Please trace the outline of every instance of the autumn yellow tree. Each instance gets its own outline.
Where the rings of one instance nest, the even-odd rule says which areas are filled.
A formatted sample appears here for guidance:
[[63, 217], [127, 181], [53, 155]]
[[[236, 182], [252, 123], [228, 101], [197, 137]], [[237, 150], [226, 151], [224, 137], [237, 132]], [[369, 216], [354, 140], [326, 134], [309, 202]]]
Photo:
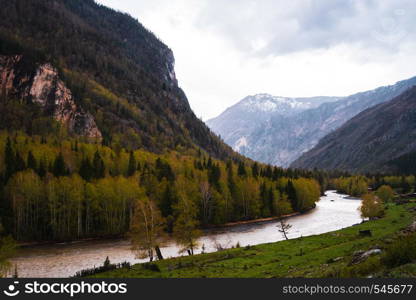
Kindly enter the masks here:
[[394, 196], [394, 192], [392, 188], [390, 186], [386, 185], [383, 185], [377, 189], [376, 194], [384, 203], [388, 202], [392, 200]]
[[16, 246], [16, 245], [13, 239], [9, 236], [5, 235], [2, 224], [0, 219], [0, 278], [5, 277], [10, 268], [10, 263], [8, 260], [14, 253]]
[[197, 219], [197, 208], [195, 203], [182, 194], [178, 203], [175, 209], [178, 214], [176, 221], [173, 228], [174, 238], [178, 245], [182, 247], [180, 252], [188, 252], [189, 255], [193, 255], [195, 250], [198, 246], [198, 239], [201, 235], [201, 231], [198, 229], [199, 223]]
[[384, 205], [382, 200], [378, 197], [373, 194], [369, 194], [362, 195], [362, 203], [359, 209], [360, 209], [361, 214], [362, 218], [366, 218], [373, 219], [384, 216]]
[[145, 196], [144, 196], [136, 201], [134, 213], [131, 221], [130, 234], [132, 248], [138, 258], [144, 258], [148, 257], [150, 261], [153, 261], [156, 251], [156, 254], [159, 259], [163, 259], [160, 249], [160, 247], [163, 243], [165, 239], [164, 226], [165, 228], [165, 222], [161, 215], [161, 214], [154, 202]]

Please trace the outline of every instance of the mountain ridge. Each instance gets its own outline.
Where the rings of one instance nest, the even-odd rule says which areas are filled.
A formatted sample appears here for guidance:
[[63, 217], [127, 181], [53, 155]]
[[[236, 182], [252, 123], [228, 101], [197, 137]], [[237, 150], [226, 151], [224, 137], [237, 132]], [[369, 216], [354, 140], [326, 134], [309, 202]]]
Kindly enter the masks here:
[[325, 137], [312, 149], [295, 161], [291, 166], [297, 168], [304, 168], [341, 169], [354, 172], [379, 172], [397, 171], [389, 162], [416, 150], [416, 85], [408, 90], [390, 101], [384, 102], [361, 112], [338, 129]]
[[273, 116], [255, 115], [251, 117], [247, 113], [232, 106], [219, 116], [207, 122], [211, 129], [222, 137], [235, 150], [252, 159], [271, 164], [287, 167], [305, 152], [311, 149], [327, 134], [338, 128], [360, 112], [370, 107], [389, 100], [397, 96], [412, 86], [416, 83], [416, 76], [405, 80], [399, 81], [392, 85], [384, 86], [371, 90], [358, 93], [345, 97], [341, 97], [335, 101], [324, 102], [317, 106], [302, 110], [292, 114], [277, 114]]
[[[169, 149], [196, 149], [200, 147], [217, 158], [234, 158], [239, 157], [214, 134], [209, 129], [192, 111], [185, 94], [179, 87], [174, 70], [174, 57], [172, 51], [152, 33], [137, 21], [127, 14], [115, 11], [91, 0], [86, 1], [42, 0], [37, 1], [23, 0], [12, 1], [0, 0], [1, 9], [0, 44], [0, 53], [4, 56], [24, 55], [26, 64], [22, 68], [31, 76], [41, 64], [49, 64], [56, 69], [60, 79], [72, 93], [74, 101], [78, 108], [91, 115], [101, 134], [103, 143], [107, 145], [119, 143], [128, 149], [142, 148], [159, 153]], [[26, 97], [26, 104], [32, 101]], [[23, 100], [18, 97], [17, 101]]]

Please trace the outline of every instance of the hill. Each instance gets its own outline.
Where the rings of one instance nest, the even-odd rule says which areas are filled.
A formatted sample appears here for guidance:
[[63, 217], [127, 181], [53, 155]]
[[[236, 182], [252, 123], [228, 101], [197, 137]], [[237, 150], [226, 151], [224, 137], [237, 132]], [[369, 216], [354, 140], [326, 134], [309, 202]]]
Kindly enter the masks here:
[[[23, 0], [10, 1], [0, 0], [0, 81], [2, 100], [1, 114], [7, 117], [0, 129], [22, 129], [29, 133], [35, 128], [42, 133], [52, 127], [51, 121], [43, 118], [54, 117], [69, 133], [98, 138], [106, 145], [118, 144], [129, 149], [143, 148], [153, 152], [161, 152], [167, 149], [188, 149], [201, 147], [212, 155], [221, 158], [234, 157], [232, 150], [220, 141], [191, 110], [184, 92], [179, 88], [174, 71], [174, 58], [171, 50], [152, 33], [130, 16], [97, 4], [91, 0], [41, 0], [37, 1]], [[25, 115], [25, 122], [20, 122], [18, 115]], [[10, 103], [4, 105], [5, 97]]]
[[253, 97], [248, 97], [228, 109], [218, 117], [208, 121], [207, 124], [231, 146], [237, 151], [255, 160], [280, 166], [287, 167], [304, 153], [316, 146], [321, 138], [338, 128], [362, 111], [383, 102], [391, 100], [416, 84], [416, 76], [389, 86], [380, 87], [376, 89], [351, 95], [347, 97], [328, 97], [294, 98], [274, 97], [261, 94]]
[[404, 160], [411, 161], [416, 149], [416, 87], [414, 87], [388, 102], [383, 103], [362, 112], [335, 131], [331, 133], [321, 140], [316, 147], [306, 153], [293, 163], [291, 167], [306, 168], [339, 169], [356, 172], [402, 172], [400, 162]]

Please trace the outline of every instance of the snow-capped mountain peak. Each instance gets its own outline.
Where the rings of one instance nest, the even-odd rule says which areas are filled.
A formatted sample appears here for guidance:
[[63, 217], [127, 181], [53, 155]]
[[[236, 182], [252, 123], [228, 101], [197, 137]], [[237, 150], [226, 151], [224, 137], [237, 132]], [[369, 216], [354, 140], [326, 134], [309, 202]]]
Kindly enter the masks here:
[[290, 115], [294, 113], [298, 113], [305, 110], [317, 107], [323, 103], [328, 102], [332, 102], [337, 101], [341, 99], [341, 97], [314, 97], [302, 98], [275, 96], [265, 93], [262, 93], [254, 95], [248, 96], [243, 99], [231, 108], [241, 108], [246, 112], [271, 113], [273, 114]]
[[222, 137], [224, 141], [242, 154], [259, 161], [287, 167], [303, 153], [315, 146], [322, 137], [341, 126], [347, 121], [362, 111], [377, 104], [390, 100], [416, 84], [416, 77], [396, 83], [395, 85], [381, 87], [376, 89], [355, 94], [345, 97], [321, 97], [299, 98], [273, 96], [268, 94], [260, 94], [249, 96], [229, 108], [217, 117], [206, 121], [211, 129]]

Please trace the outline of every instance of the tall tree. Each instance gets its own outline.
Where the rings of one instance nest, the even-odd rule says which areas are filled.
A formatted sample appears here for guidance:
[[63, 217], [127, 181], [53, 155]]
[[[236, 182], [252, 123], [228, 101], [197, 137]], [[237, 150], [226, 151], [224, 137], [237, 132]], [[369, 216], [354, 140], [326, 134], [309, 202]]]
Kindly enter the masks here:
[[135, 173], [137, 169], [137, 165], [133, 150], [130, 153], [128, 166], [127, 175], [128, 176], [133, 176]]
[[185, 195], [182, 194], [180, 197], [179, 203], [177, 204], [176, 209], [178, 216], [174, 225], [173, 233], [175, 241], [182, 247], [180, 252], [188, 252], [189, 255], [193, 255], [195, 250], [198, 246], [198, 239], [201, 235], [201, 231], [198, 229], [199, 223], [197, 220], [197, 209], [195, 205], [191, 200], [187, 199]]
[[291, 203], [293, 210], [296, 211], [298, 210], [298, 204], [297, 200], [296, 191], [294, 186], [292, 180], [289, 180], [287, 184], [286, 192], [289, 199]]
[[362, 203], [360, 207], [360, 210], [362, 218], [366, 218], [373, 219], [380, 217], [384, 215], [384, 205], [382, 200], [373, 194], [368, 194], [362, 195]]
[[10, 178], [15, 171], [16, 169], [15, 159], [15, 155], [13, 150], [11, 142], [10, 137], [7, 137], [7, 140], [5, 148], [5, 155], [4, 160], [6, 168], [6, 181]]
[[94, 177], [97, 179], [104, 178], [105, 176], [105, 166], [104, 162], [101, 157], [101, 156], [97, 149], [94, 155], [93, 161]]
[[10, 258], [14, 255], [16, 247], [16, 245], [13, 239], [5, 233], [0, 218], [0, 278], [5, 277], [10, 269], [11, 265], [9, 261], [9, 257]]
[[62, 152], [59, 152], [58, 156], [55, 159], [53, 166], [53, 174], [57, 177], [63, 176], [67, 175], [67, 169], [64, 158]]
[[256, 178], [259, 176], [259, 167], [257, 162], [255, 162], [252, 166], [252, 176]]
[[33, 170], [37, 170], [37, 162], [32, 152], [33, 151], [29, 151], [28, 153], [27, 162], [27, 166], [28, 168]]
[[165, 220], [163, 219], [159, 210], [152, 200], [146, 197], [137, 200], [135, 204], [135, 210], [131, 221], [130, 234], [132, 246], [132, 250], [135, 251], [138, 258], [144, 258], [148, 257], [150, 261], [154, 260], [155, 252], [159, 259], [163, 259], [160, 248], [165, 239], [165, 235], [163, 230], [165, 226]]
[[95, 176], [95, 172], [93, 168], [90, 160], [88, 157], [84, 157], [82, 160], [81, 165], [79, 170], [79, 174], [84, 180], [89, 181]]
[[241, 161], [238, 166], [238, 176], [242, 176], [243, 177], [247, 175], [246, 169], [244, 164], [245, 163]]

